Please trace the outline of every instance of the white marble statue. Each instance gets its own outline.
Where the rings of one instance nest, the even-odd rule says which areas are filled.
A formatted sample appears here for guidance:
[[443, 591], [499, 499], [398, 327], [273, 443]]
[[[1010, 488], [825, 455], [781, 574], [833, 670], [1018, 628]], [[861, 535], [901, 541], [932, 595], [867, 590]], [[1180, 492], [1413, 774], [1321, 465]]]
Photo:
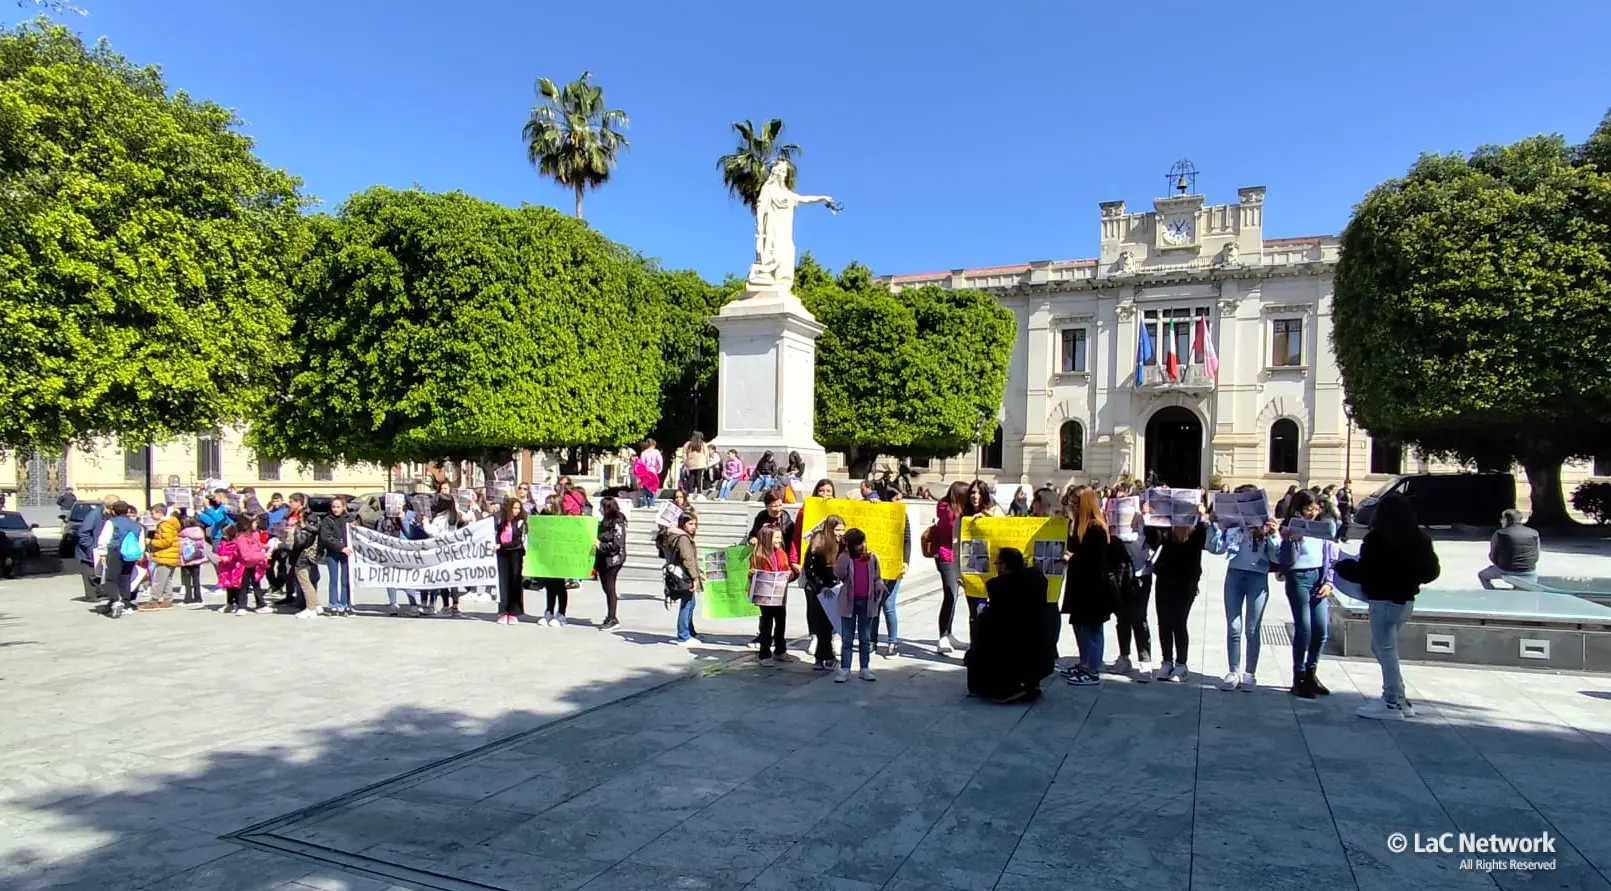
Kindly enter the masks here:
[[785, 181], [790, 167], [786, 161], [778, 161], [772, 166], [769, 177], [761, 189], [756, 206], [756, 255], [747, 280], [752, 289], [788, 291], [792, 285], [796, 263], [793, 235], [794, 213], [796, 207], [803, 204], [823, 203], [836, 210], [832, 198], [824, 195], [800, 195], [788, 188]]

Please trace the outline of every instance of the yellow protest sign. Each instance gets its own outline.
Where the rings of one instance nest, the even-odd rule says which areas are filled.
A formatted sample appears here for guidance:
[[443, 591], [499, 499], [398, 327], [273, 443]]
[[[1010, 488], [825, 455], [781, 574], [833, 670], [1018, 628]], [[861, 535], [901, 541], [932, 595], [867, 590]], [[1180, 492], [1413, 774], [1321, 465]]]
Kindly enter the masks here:
[[837, 515], [844, 520], [847, 528], [861, 529], [866, 536], [869, 549], [878, 556], [882, 577], [886, 580], [895, 580], [905, 573], [904, 525], [906, 518], [906, 505], [893, 502], [873, 502], [850, 499], [807, 497], [799, 515], [803, 530], [812, 530], [828, 516]]
[[1057, 603], [1061, 595], [1066, 567], [1065, 554], [1069, 522], [1064, 518], [964, 517], [960, 526], [960, 548], [956, 556], [962, 588], [968, 597], [986, 598], [986, 581], [996, 575], [995, 565], [998, 554], [1004, 548], [1015, 548], [1022, 552], [1029, 564], [1038, 567], [1048, 579], [1048, 602]]

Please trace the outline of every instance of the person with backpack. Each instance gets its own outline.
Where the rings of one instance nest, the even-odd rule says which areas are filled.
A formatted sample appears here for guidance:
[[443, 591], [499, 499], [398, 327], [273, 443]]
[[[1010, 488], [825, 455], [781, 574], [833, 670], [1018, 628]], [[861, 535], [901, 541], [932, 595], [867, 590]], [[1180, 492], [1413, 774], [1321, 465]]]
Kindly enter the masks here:
[[149, 557], [151, 564], [151, 588], [153, 609], [172, 609], [172, 589], [175, 576], [181, 572], [181, 524], [175, 508], [165, 511], [150, 539], [149, 548]]
[[[1067, 616], [1075, 635], [1079, 654], [1078, 664], [1068, 673], [1068, 683], [1077, 686], [1100, 685], [1105, 625], [1118, 604], [1110, 569], [1110, 538], [1098, 492], [1086, 487], [1079, 495], [1067, 542], [1065, 580], [1061, 612]], [[1122, 558], [1119, 575], [1134, 578], [1127, 551]]]
[[200, 605], [204, 603], [200, 579], [202, 566], [208, 559], [205, 541], [205, 531], [200, 521], [194, 518], [187, 518], [179, 530], [178, 549], [181, 586], [184, 594], [182, 603]]
[[626, 558], [627, 528], [627, 519], [616, 498], [606, 497], [601, 500], [601, 517], [598, 524], [596, 536], [595, 570], [606, 600], [607, 615], [600, 627], [603, 631], [619, 626], [617, 580]]
[[329, 576], [328, 589], [329, 615], [353, 616], [350, 585], [349, 560], [351, 549], [348, 538], [348, 532], [353, 518], [347, 511], [344, 499], [338, 497], [331, 500], [330, 513], [321, 518], [318, 536], [319, 544]]
[[119, 619], [133, 604], [135, 599], [131, 584], [134, 569], [145, 553], [145, 533], [137, 518], [138, 510], [128, 503], [120, 501], [113, 504], [108, 519], [103, 525], [97, 544], [104, 570], [103, 586], [108, 598], [107, 612], [110, 617]]
[[308, 515], [304, 512], [294, 512], [287, 515], [285, 526], [286, 530], [286, 559], [302, 607], [296, 614], [297, 618], [310, 619], [319, 616], [316, 569], [319, 558], [316, 531], [308, 524]]
[[695, 540], [698, 527], [698, 516], [691, 511], [685, 511], [677, 518], [677, 525], [666, 532], [662, 540], [661, 555], [663, 559], [664, 594], [667, 607], [674, 600], [678, 602], [678, 613], [676, 623], [676, 642], [683, 646], [700, 646], [694, 625], [694, 610], [697, 596], [703, 590], [703, 576]]

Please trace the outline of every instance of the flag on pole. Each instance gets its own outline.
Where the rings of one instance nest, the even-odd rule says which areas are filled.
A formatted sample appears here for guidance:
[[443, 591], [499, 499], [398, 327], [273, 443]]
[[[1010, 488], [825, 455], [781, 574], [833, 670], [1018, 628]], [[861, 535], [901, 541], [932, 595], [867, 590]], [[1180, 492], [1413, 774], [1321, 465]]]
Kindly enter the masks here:
[[1217, 380], [1218, 360], [1216, 351], [1212, 341], [1212, 332], [1206, 317], [1199, 319], [1200, 340], [1198, 350], [1201, 357], [1206, 375], [1211, 381]]
[[1168, 379], [1177, 382], [1180, 378], [1180, 362], [1175, 346], [1174, 322], [1166, 321], [1163, 326], [1164, 330], [1163, 337], [1165, 341], [1165, 368]]
[[1144, 322], [1138, 319], [1138, 343], [1136, 356], [1135, 377], [1136, 386], [1144, 385], [1144, 367], [1154, 361], [1154, 353], [1153, 346], [1148, 329]]

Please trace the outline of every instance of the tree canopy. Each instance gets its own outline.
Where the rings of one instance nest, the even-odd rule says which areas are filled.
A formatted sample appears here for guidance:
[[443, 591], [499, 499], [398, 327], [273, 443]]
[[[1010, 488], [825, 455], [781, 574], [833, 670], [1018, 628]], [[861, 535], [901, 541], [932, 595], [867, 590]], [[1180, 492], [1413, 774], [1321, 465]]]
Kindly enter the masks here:
[[1371, 433], [1487, 467], [1503, 468], [1519, 460], [1532, 484], [1535, 522], [1567, 522], [1559, 475], [1563, 460], [1603, 450], [1611, 422], [1611, 219], [1611, 171], [1596, 165], [1611, 143], [1610, 116], [1587, 146], [1574, 149], [1558, 136], [1541, 136], [1460, 155], [1423, 155], [1404, 176], [1379, 185], [1359, 204], [1345, 230], [1335, 281], [1333, 344], [1355, 419]]
[[602, 88], [590, 82], [590, 72], [584, 71], [579, 79], [560, 87], [546, 77], [538, 80], [536, 86], [537, 100], [523, 129], [529, 163], [541, 173], [575, 193], [575, 217], [582, 218], [584, 192], [608, 182], [618, 154], [629, 149], [629, 142], [623, 131], [629, 122], [625, 111], [606, 107]]
[[0, 369], [0, 448], [54, 450], [69, 442], [110, 435], [143, 444], [246, 417], [263, 389], [259, 368], [284, 329], [288, 255], [300, 226], [298, 180], [257, 160], [231, 111], [180, 92], [170, 94], [157, 68], [135, 66], [103, 42], [91, 48], [65, 27], [41, 22], [0, 31]]
[[994, 432], [1016, 331], [1015, 316], [985, 292], [927, 286], [894, 292], [873, 280], [870, 269], [853, 261], [835, 280], [807, 254], [801, 258], [794, 283], [802, 300], [825, 328], [818, 342], [816, 373], [816, 437], [825, 448], [845, 453], [852, 477], [866, 476], [879, 454], [911, 458], [954, 456]]
[[439, 194], [377, 187], [352, 196], [335, 216], [317, 217], [296, 281], [288, 355], [278, 369], [281, 390], [252, 434], [255, 441], [274, 455], [303, 460], [398, 462], [447, 458], [499, 464], [517, 449], [574, 446], [613, 447], [642, 438], [657, 419], [661, 379], [662, 299], [643, 263], [578, 221], [543, 206], [511, 209], [457, 192]]
[[664, 300], [665, 321], [658, 341], [664, 361], [660, 417], [651, 434], [661, 443], [682, 443], [694, 429], [711, 436], [716, 432], [717, 416], [719, 333], [709, 321], [732, 295], [743, 288], [741, 283], [710, 284], [693, 271], [655, 272], [655, 281]]

